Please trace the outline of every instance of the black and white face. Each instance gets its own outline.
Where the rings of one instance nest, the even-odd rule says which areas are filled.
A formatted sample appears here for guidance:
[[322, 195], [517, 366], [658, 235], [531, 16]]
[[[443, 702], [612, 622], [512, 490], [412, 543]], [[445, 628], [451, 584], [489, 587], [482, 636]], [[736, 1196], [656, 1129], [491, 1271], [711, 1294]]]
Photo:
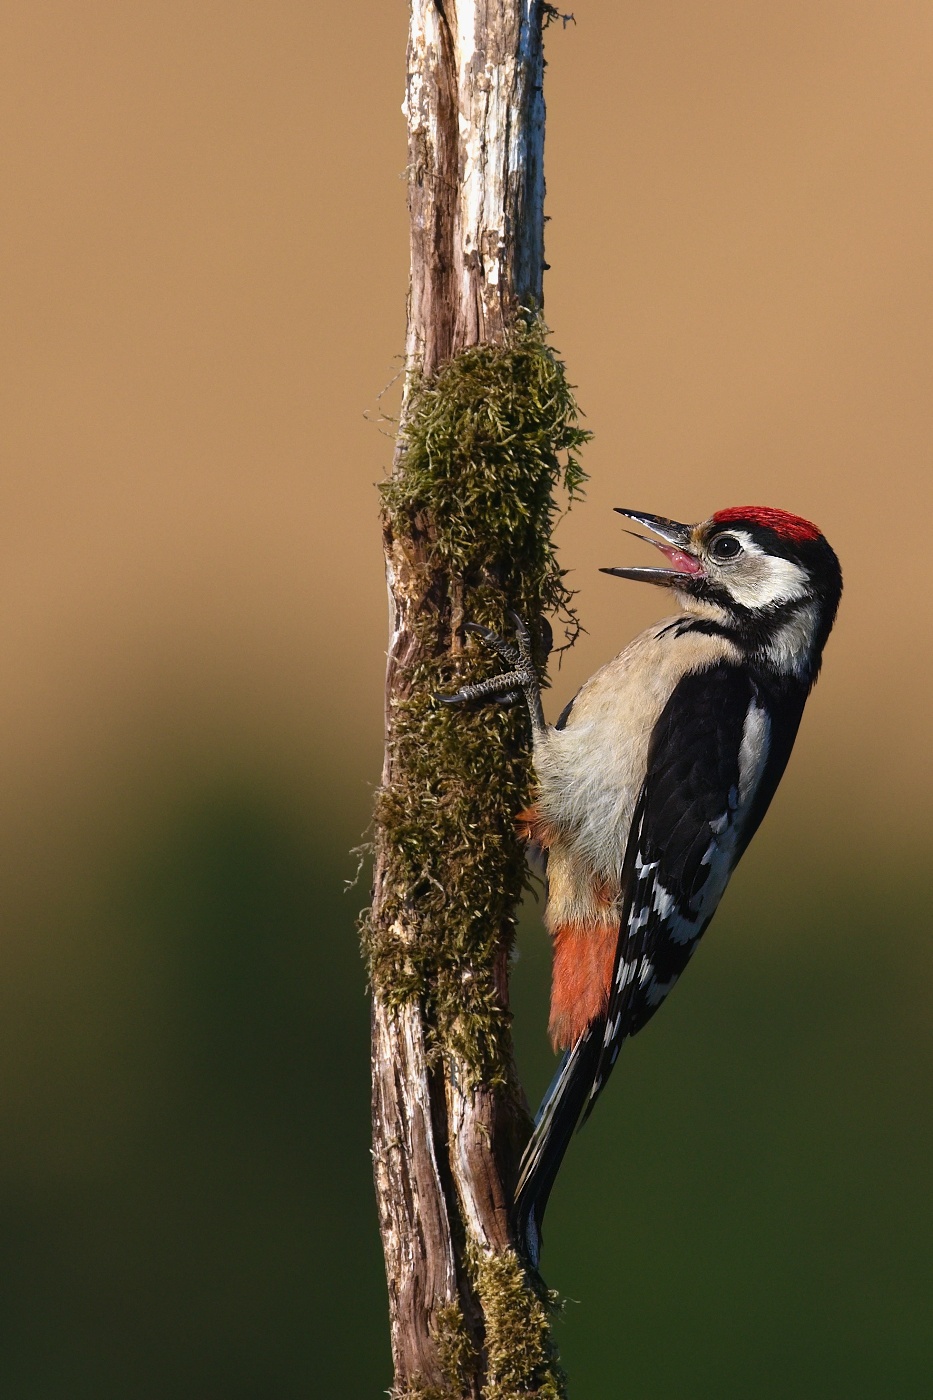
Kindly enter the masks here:
[[724, 593], [741, 608], [753, 611], [765, 610], [808, 598], [811, 592], [810, 575], [801, 564], [781, 553], [772, 552], [756, 539], [752, 531], [739, 526], [727, 527], [706, 524], [695, 528], [692, 553], [700, 560], [712, 594]]
[[657, 547], [667, 558], [668, 568], [612, 568], [604, 571], [620, 577], [652, 582], [673, 589], [687, 610], [701, 614], [783, 673], [814, 677], [821, 652], [833, 622], [841, 590], [841, 573], [836, 556], [816, 526], [800, 517], [770, 507], [739, 507], [721, 511], [698, 525], [684, 525], [666, 518], [622, 509], [619, 513], [649, 528], [654, 536], [636, 535]]

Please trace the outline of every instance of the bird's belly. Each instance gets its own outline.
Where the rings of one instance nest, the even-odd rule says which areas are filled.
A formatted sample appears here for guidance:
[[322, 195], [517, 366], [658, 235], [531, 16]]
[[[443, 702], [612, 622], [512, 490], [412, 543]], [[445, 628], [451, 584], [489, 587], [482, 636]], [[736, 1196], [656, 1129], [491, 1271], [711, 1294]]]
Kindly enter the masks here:
[[686, 670], [701, 669], [722, 658], [723, 645], [705, 634], [687, 633], [673, 644], [663, 640], [672, 620], [667, 620], [641, 634], [619, 655], [593, 675], [577, 695], [564, 730], [549, 730], [544, 740], [536, 742], [534, 758], [540, 793], [539, 808], [546, 823], [573, 851], [576, 866], [589, 870], [595, 879], [619, 882], [634, 810], [646, 773], [649, 746], [653, 731], [673, 691]]
[[558, 801], [561, 816], [560, 827], [585, 863], [595, 875], [616, 883], [620, 877], [634, 809], [640, 790], [647, 741], [639, 743], [639, 737], [620, 730], [610, 733], [585, 729], [577, 735], [573, 761], [566, 765]]
[[645, 693], [644, 685], [627, 685], [621, 684], [597, 688], [595, 694], [584, 692], [575, 706], [574, 723], [562, 731], [550, 734], [546, 754], [535, 755], [540, 787], [540, 806], [546, 821], [574, 851], [578, 863], [596, 877], [617, 884], [620, 877], [634, 809], [644, 780], [650, 736], [667, 696]]

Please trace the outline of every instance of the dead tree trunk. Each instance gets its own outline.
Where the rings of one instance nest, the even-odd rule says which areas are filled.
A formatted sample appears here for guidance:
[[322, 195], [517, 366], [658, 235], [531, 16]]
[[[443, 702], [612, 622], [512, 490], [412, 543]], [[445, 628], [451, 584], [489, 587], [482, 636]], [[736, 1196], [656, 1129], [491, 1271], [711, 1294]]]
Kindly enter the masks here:
[[507, 973], [524, 866], [513, 828], [529, 782], [527, 722], [519, 711], [449, 712], [431, 696], [491, 673], [494, 664], [463, 633], [465, 619], [508, 630], [507, 609], [517, 609], [533, 628], [543, 666], [547, 651], [545, 613], [566, 609], [569, 600], [551, 546], [555, 486], [572, 491], [581, 478], [574, 454], [582, 439], [572, 395], [541, 327], [543, 261], [543, 28], [550, 9], [538, 0], [412, 0], [406, 101], [411, 254], [405, 395], [393, 475], [384, 492], [385, 545], [391, 624], [386, 690], [386, 757], [377, 805], [374, 899], [365, 934], [373, 988], [373, 1120], [375, 1181], [389, 1287], [395, 1394], [401, 1397], [559, 1396], [563, 1386], [550, 1339], [548, 1302], [530, 1287], [510, 1246], [508, 1209], [530, 1120], [510, 1049]]

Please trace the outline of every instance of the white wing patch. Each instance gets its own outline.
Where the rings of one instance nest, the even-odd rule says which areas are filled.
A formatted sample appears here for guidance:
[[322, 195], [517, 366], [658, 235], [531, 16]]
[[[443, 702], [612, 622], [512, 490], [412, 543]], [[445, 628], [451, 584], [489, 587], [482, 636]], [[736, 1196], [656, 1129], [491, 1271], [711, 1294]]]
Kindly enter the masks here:
[[[595, 1101], [627, 1035], [635, 1033], [671, 991], [699, 942], [702, 933], [713, 916], [735, 867], [737, 848], [767, 764], [771, 743], [771, 722], [767, 711], [753, 696], [745, 712], [739, 745], [737, 781], [723, 794], [724, 809], [704, 821], [709, 840], [701, 858], [694, 856], [692, 893], [676, 890], [676, 885], [659, 878], [664, 858], [647, 859], [643, 849], [634, 853], [632, 899], [615, 972], [614, 1009], [603, 1030], [603, 1056], [588, 1097], [590, 1107]], [[632, 834], [640, 844], [643, 834], [640, 828]]]
[[[728, 799], [729, 810], [709, 825], [714, 836], [700, 863], [709, 867], [709, 874], [692, 905], [696, 910], [696, 920], [691, 926], [694, 930], [712, 916], [723, 894], [734, 867], [735, 848], [767, 762], [770, 745], [771, 722], [767, 712], [753, 700], [746, 713], [739, 753], [739, 787], [730, 791]], [[671, 937], [679, 941], [676, 929], [671, 925], [669, 932]]]
[[[692, 899], [686, 912], [657, 876], [659, 861], [645, 861], [639, 852], [635, 858], [636, 899], [629, 914], [628, 937], [637, 936], [655, 917], [660, 920], [664, 939], [692, 954], [700, 935], [718, 905], [734, 868], [735, 849], [746, 817], [768, 759], [771, 728], [768, 712], [752, 700], [746, 713], [739, 750], [738, 783], [727, 794], [727, 809], [708, 824], [712, 839], [699, 864], [708, 868], [708, 875]], [[678, 979], [679, 974], [659, 981], [650, 955], [630, 961], [621, 958], [616, 971], [616, 986], [620, 994], [636, 979], [640, 994], [649, 1007], [659, 1006]], [[620, 1015], [615, 1015], [605, 1029], [605, 1045], [612, 1045], [620, 1031]], [[600, 1090], [601, 1077], [594, 1086], [593, 1097]], [[611, 1062], [619, 1051], [616, 1045]]]
[[753, 700], [749, 707], [744, 724], [739, 756], [738, 810], [743, 815], [757, 787], [767, 761], [770, 744], [771, 723], [768, 713]]

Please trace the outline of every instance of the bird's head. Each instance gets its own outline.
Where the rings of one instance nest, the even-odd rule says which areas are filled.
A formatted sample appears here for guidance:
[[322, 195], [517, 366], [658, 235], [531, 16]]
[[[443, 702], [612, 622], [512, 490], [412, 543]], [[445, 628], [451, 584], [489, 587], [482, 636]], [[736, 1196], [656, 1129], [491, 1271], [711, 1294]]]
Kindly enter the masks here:
[[674, 589], [687, 612], [694, 612], [733, 635], [747, 651], [754, 652], [780, 670], [815, 677], [820, 655], [834, 620], [842, 588], [841, 571], [837, 557], [818, 527], [801, 517], [770, 507], [745, 506], [723, 509], [698, 524], [686, 525], [655, 515], [619, 508], [619, 513], [652, 531], [652, 536], [629, 532], [655, 545], [667, 557], [667, 568], [622, 567], [602, 570], [617, 577], [647, 581]]

